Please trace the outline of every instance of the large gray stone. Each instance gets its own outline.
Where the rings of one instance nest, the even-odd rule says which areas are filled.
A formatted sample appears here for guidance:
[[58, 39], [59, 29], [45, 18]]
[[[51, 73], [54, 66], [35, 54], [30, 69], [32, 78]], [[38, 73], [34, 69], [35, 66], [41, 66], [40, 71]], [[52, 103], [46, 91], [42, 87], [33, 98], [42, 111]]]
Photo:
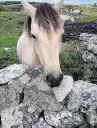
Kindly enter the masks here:
[[58, 88], [54, 87], [56, 88], [53, 88], [54, 93], [56, 98], [58, 102], [62, 102], [72, 89], [73, 85], [73, 78], [71, 76], [67, 76], [65, 75], [63, 79], [63, 80]]
[[0, 85], [4, 84], [10, 81], [11, 79], [16, 78], [22, 75], [23, 75], [23, 73], [27, 72], [25, 71], [29, 69], [28, 68], [26, 65], [20, 65], [22, 64], [19, 65], [15, 64], [10, 66], [9, 66], [1, 70], [0, 71]]
[[77, 112], [79, 111], [81, 113], [85, 114], [87, 119], [87, 122], [93, 125], [97, 124], [97, 85], [83, 81], [78, 81], [74, 83], [73, 88], [69, 95], [68, 106], [67, 104], [68, 110], [69, 110], [73, 112]]
[[94, 67], [92, 66], [97, 67], [97, 35], [92, 34], [82, 33], [79, 38], [78, 47], [78, 51], [81, 55], [84, 61], [87, 62], [89, 62], [87, 63], [91, 66], [89, 67]]
[[0, 111], [4, 109], [9, 107], [14, 104], [15, 105], [17, 105], [19, 102], [19, 95], [22, 91], [24, 87], [24, 85], [17, 79], [13, 80], [12, 80], [7, 84], [1, 87], [0, 88]]
[[16, 106], [12, 106], [8, 108], [7, 107], [4, 111], [3, 110], [1, 114], [2, 120], [3, 128], [51, 128], [50, 124], [51, 125], [56, 127], [54, 128], [71, 128], [80, 124], [82, 124], [83, 120], [82, 116], [77, 113], [74, 113], [70, 112], [64, 108], [64, 109], [58, 112], [44, 110], [44, 116], [47, 122], [46, 124], [45, 120], [41, 117], [38, 121], [38, 117], [39, 113], [43, 110], [41, 107], [31, 104], [22, 104], [19, 106], [20, 105]]

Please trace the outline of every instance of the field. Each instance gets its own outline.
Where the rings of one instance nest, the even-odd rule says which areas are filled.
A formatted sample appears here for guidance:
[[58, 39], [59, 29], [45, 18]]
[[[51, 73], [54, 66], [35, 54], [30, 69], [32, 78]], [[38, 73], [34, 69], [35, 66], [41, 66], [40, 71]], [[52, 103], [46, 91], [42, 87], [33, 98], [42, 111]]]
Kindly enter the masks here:
[[[5, 11], [0, 11], [0, 68], [2, 68], [11, 64], [16, 63], [18, 62], [18, 58], [16, 52], [16, 46], [18, 39], [22, 32], [23, 28], [24, 18], [21, 12], [17, 11], [13, 11], [13, 10], [8, 11], [3, 9]], [[4, 48], [9, 48], [9, 50], [4, 50]], [[3, 8], [5, 8], [9, 9], [7, 8], [11, 6], [7, 6]], [[14, 5], [13, 7], [10, 8], [13, 9]]]
[[[11, 64], [18, 63], [19, 63], [19, 61], [16, 52], [16, 48], [17, 42], [23, 30], [23, 26], [25, 17], [23, 15], [23, 10], [22, 5], [0, 5], [0, 69], [1, 69]], [[61, 67], [65, 74], [68, 74], [73, 75], [73, 76], [75, 80], [82, 79], [90, 81], [93, 81], [89, 78], [93, 78], [93, 72], [89, 69], [85, 65], [82, 59], [79, 58], [77, 54], [77, 45], [76, 47], [77, 42], [75, 41], [70, 41], [65, 43], [67, 44], [63, 50], [60, 55]], [[97, 13], [94, 12], [97, 12], [97, 7], [78, 6], [67, 6], [63, 8], [64, 15], [66, 13], [65, 11], [66, 9], [69, 10], [72, 8], [78, 8], [82, 9], [83, 13], [83, 16], [76, 19], [76, 20], [80, 22], [81, 19], [81, 22], [88, 21], [93, 21], [97, 22]], [[7, 51], [6, 48], [9, 48]]]
[[[65, 10], [75, 9], [79, 9], [82, 10], [82, 16], [76, 19], [79, 21], [86, 22], [90, 21], [94, 21], [97, 22], [97, 12], [96, 14], [97, 10], [97, 7], [89, 6], [88, 5], [86, 6], [83, 5], [82, 7], [82, 5], [78, 6], [77, 5], [71, 6], [73, 5], [69, 5], [63, 8], [64, 11], [63, 11], [65, 14]], [[67, 13], [66, 12], [66, 14], [67, 14]]]

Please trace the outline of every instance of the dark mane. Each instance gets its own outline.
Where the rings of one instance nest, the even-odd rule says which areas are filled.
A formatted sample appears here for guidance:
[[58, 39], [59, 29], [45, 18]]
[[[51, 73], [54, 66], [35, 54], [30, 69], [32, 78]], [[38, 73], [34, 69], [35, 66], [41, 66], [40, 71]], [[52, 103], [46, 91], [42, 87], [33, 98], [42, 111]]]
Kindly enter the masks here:
[[55, 9], [52, 8], [50, 4], [46, 3], [42, 3], [44, 4], [40, 4], [37, 8], [35, 16], [35, 18], [39, 26], [41, 26], [47, 30], [50, 30], [50, 27], [51, 23], [54, 29], [55, 30], [56, 30], [60, 27], [59, 16], [57, 12], [56, 13]]
[[28, 35], [31, 35], [30, 31], [31, 29], [31, 17], [27, 16], [26, 17], [26, 18], [24, 26], [25, 31], [27, 31]]
[[[40, 4], [37, 8], [35, 16], [35, 19], [39, 26], [40, 28], [42, 26], [45, 30], [49, 31], [51, 29], [51, 25], [52, 25], [55, 31], [60, 28], [60, 23], [59, 19], [60, 19], [58, 14], [55, 10], [55, 9], [52, 8], [50, 4], [46, 3], [42, 3], [44, 4]], [[24, 29], [25, 27], [25, 29], [28, 33], [29, 34], [30, 34], [31, 26], [31, 19], [28, 15], [26, 18]]]

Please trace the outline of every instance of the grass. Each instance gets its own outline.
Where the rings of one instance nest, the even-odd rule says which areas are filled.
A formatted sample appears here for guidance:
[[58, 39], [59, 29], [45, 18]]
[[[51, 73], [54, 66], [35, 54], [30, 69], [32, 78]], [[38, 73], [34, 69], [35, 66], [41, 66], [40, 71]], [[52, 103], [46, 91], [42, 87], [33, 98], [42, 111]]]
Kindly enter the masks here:
[[4, 46], [9, 47], [16, 46], [16, 43], [18, 39], [22, 32], [23, 26], [23, 20], [24, 20], [22, 15], [17, 12], [10, 12], [12, 11], [8, 12], [10, 11], [6, 12], [7, 11], [3, 12], [1, 10], [0, 15], [0, 46], [2, 47], [6, 47]]
[[[97, 7], [88, 7], [88, 6], [83, 6], [81, 5], [81, 6], [78, 6], [78, 5], [72, 6], [72, 5], [66, 6], [63, 8], [63, 11], [64, 13], [67, 13], [64, 11], [65, 10], [67, 9], [68, 12], [70, 12], [71, 9], [79, 9], [82, 10], [82, 16], [81, 17], [79, 17], [79, 21], [80, 21], [80, 18], [82, 22], [93, 21], [97, 22], [97, 13], [96, 12], [97, 12]], [[68, 13], [69, 14], [69, 13]], [[76, 18], [75, 19], [76, 19]]]
[[11, 4], [13, 5], [0, 5], [0, 11], [21, 11], [23, 8], [21, 4], [13, 4], [15, 5]]
[[[0, 69], [14, 63], [18, 63], [18, 58], [16, 52], [16, 48], [17, 42], [23, 30], [24, 17], [21, 13], [13, 11], [0, 11]], [[5, 52], [4, 48], [10, 48], [10, 50], [6, 51]]]
[[60, 55], [61, 68], [64, 73], [64, 74], [68, 75], [66, 74], [73, 76], [73, 77], [75, 81], [78, 80], [83, 79], [83, 80], [91, 82], [91, 79], [93, 75], [93, 74], [92, 70], [87, 67], [87, 65], [79, 55], [77, 51], [77, 41], [69, 41], [71, 42], [67, 42], [65, 46], [64, 46]]
[[97, 10], [97, 7], [87, 8], [89, 7], [82, 7], [82, 10], [84, 14], [83, 15], [83, 21], [93, 21], [97, 22], [97, 12], [96, 14]]

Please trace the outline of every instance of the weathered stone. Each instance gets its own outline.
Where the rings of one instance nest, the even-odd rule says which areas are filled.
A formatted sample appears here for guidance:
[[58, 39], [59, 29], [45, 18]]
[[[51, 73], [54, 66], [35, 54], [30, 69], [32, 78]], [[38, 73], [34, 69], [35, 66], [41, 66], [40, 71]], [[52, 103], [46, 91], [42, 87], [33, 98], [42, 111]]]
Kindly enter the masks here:
[[97, 67], [97, 35], [92, 34], [82, 33], [79, 38], [78, 45], [78, 51], [81, 55], [84, 61], [89, 63], [87, 64], [90, 65], [91, 68], [91, 66], [94, 67], [92, 66]]
[[19, 94], [20, 94], [24, 87], [24, 85], [17, 79], [15, 80], [11, 80], [8, 85], [7, 85], [0, 87], [0, 111], [14, 104], [15, 105], [17, 105], [19, 102]]
[[91, 124], [93, 126], [97, 126], [97, 110], [94, 109], [94, 110], [89, 111], [86, 113], [87, 117], [87, 122]]
[[[51, 126], [55, 126], [57, 128], [71, 128], [80, 124], [82, 124], [83, 120], [82, 116], [78, 115], [80, 114], [74, 113], [72, 115], [72, 113], [65, 109], [61, 110], [63, 111], [57, 112], [53, 112], [44, 110], [44, 116], [45, 120], [41, 117], [42, 118], [38, 119], [39, 114], [42, 110], [42, 109], [36, 106], [32, 105], [29, 106], [29, 104], [21, 104], [20, 106], [18, 105], [19, 106], [14, 106], [7, 108], [3, 111], [2, 111], [1, 115], [2, 119], [3, 128], [51, 128]], [[45, 121], [46, 119], [46, 123]]]
[[22, 75], [23, 75], [23, 73], [27, 72], [25, 71], [29, 69], [28, 68], [26, 65], [20, 65], [22, 64], [19, 65], [15, 64], [10, 66], [9, 66], [1, 70], [0, 71], [0, 85], [4, 84], [10, 81], [11, 79], [16, 78]]
[[93, 52], [93, 54], [97, 54], [97, 45], [93, 44], [91, 43], [93, 42], [90, 42], [87, 47], [87, 50], [91, 52]]
[[19, 106], [12, 106], [14, 107], [6, 108], [3, 112], [2, 110], [1, 116], [3, 127], [4, 128], [12, 128], [16, 127], [19, 128], [23, 128], [22, 120], [23, 116], [23, 112], [20, 111], [19, 108], [20, 110]]
[[92, 110], [96, 109], [97, 105], [97, 95], [96, 97], [97, 91], [97, 85], [83, 81], [79, 80], [81, 81], [78, 81], [74, 82], [73, 88], [69, 96], [68, 109], [74, 111], [78, 111], [79, 107], [81, 111], [82, 112], [86, 112], [88, 110]]
[[73, 88], [69, 96], [68, 105], [68, 110], [72, 111], [73, 112], [78, 112], [78, 111], [82, 113], [85, 113], [87, 118], [87, 122], [88, 122], [93, 125], [97, 124], [97, 114], [95, 110], [97, 109], [97, 85], [83, 81], [78, 81], [74, 83]]
[[33, 84], [28, 83], [26, 86], [24, 93], [25, 95], [24, 102], [30, 104], [28, 103], [33, 104], [35, 104], [37, 107], [37, 105], [44, 109], [46, 109], [52, 111], [58, 111], [63, 108], [63, 104], [62, 106], [61, 104], [57, 102], [52, 90], [44, 91], [40, 91], [37, 87], [36, 85], [31, 85]]
[[63, 80], [58, 88], [53, 88], [54, 93], [56, 98], [58, 102], [62, 102], [65, 98], [67, 95], [67, 93], [68, 95], [71, 90], [73, 86], [73, 78], [69, 76], [64, 76]]
[[27, 84], [31, 79], [31, 77], [27, 74], [25, 74], [23, 75], [18, 79], [24, 84]]
[[48, 91], [50, 89], [46, 82], [44, 82], [44, 79], [42, 74], [40, 74], [40, 76], [39, 74], [37, 78], [36, 76], [33, 80], [32, 78], [30, 85], [34, 85], [38, 87], [37, 88], [41, 91]]

